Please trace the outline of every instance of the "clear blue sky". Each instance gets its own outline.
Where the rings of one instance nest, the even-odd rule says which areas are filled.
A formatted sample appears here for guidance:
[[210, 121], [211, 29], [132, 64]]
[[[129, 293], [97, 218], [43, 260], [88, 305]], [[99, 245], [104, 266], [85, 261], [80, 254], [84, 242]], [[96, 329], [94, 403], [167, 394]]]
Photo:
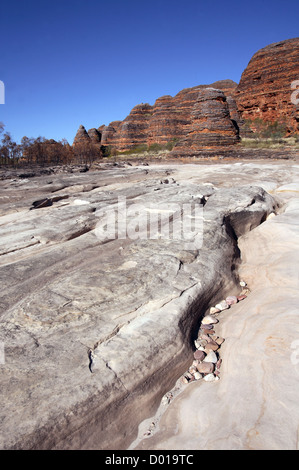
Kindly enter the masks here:
[[5, 104], [0, 105], [0, 119], [18, 143], [23, 136], [34, 137], [42, 136], [59, 140], [65, 137], [71, 144], [80, 123], [88, 129], [126, 118], [133, 106], [142, 102], [153, 104], [158, 97], [167, 94], [174, 95], [184, 88], [228, 78], [238, 82], [252, 55], [261, 48], [271, 43], [299, 36], [299, 1], [256, 0], [250, 1], [154, 0], [58, 0], [0, 0], [0, 78], [5, 84]]

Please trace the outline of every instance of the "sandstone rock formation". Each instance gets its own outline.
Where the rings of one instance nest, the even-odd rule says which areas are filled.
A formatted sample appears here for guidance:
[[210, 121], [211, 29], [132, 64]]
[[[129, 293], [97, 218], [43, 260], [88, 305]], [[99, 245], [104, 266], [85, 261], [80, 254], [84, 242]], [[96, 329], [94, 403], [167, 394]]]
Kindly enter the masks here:
[[79, 144], [91, 143], [90, 142], [90, 137], [87, 132], [84, 126], [82, 125], [80, 125], [73, 142], [74, 145]]
[[98, 129], [92, 128], [88, 130], [87, 133], [90, 139], [90, 142], [96, 144], [101, 142], [101, 133]]
[[[107, 126], [100, 126], [97, 130], [101, 137], [100, 144], [113, 147], [116, 151], [122, 151], [132, 149], [142, 145], [146, 147], [155, 144], [164, 145], [168, 143], [174, 144], [187, 137], [187, 145], [192, 144], [192, 151], [198, 148], [220, 147], [235, 144], [238, 140], [238, 126], [240, 119], [232, 96], [237, 84], [230, 80], [224, 80], [208, 85], [202, 85], [182, 90], [173, 97], [169, 95], [163, 96], [157, 99], [153, 106], [146, 103], [135, 106], [127, 117], [122, 121], [113, 121]], [[204, 113], [201, 117], [202, 121], [208, 120], [205, 135], [198, 136], [195, 121], [199, 119], [199, 112]], [[86, 133], [81, 125], [73, 143], [81, 141], [90, 136], [90, 132]], [[182, 154], [184, 141], [176, 150], [176, 155]], [[218, 97], [211, 91], [212, 88], [218, 89]], [[215, 125], [220, 117], [217, 130]], [[200, 106], [199, 101], [206, 102]], [[226, 95], [230, 98], [227, 102]], [[199, 128], [198, 132], [202, 132]]]
[[173, 156], [190, 155], [196, 155], [196, 152], [205, 148], [211, 148], [224, 147], [235, 144], [238, 140], [239, 134], [237, 123], [232, 121], [230, 114], [229, 107], [224, 93], [213, 88], [207, 88], [197, 92], [197, 96], [191, 112], [190, 124], [187, 128], [186, 136], [179, 140], [172, 152]]
[[255, 53], [243, 73], [239, 84], [234, 94], [240, 112], [241, 112], [243, 119], [253, 120], [257, 118], [267, 122], [271, 122], [280, 121], [285, 124], [289, 133], [299, 132], [299, 108], [291, 100], [291, 85], [295, 80], [299, 80], [299, 38], [295, 38], [268, 45]]
[[[174, 96], [166, 95], [157, 99], [153, 106], [147, 103], [135, 106], [127, 117], [122, 121], [115, 121], [87, 132], [81, 125], [75, 137], [74, 143], [87, 141], [90, 136], [92, 141], [105, 146], [110, 146], [117, 151], [121, 151], [133, 149], [141, 145], [145, 147], [155, 144], [163, 145], [168, 144], [177, 144], [172, 156], [196, 155], [196, 151], [217, 147], [222, 148], [233, 145], [238, 142], [238, 131], [242, 136], [246, 136], [257, 130], [257, 124], [250, 122], [258, 119], [265, 123], [279, 123], [286, 129], [289, 134], [298, 133], [299, 129], [298, 105], [291, 100], [292, 90], [292, 83], [299, 79], [299, 38], [295, 38], [269, 45], [260, 50], [253, 56], [244, 72], [238, 85], [231, 80], [221, 80], [209, 85], [200, 85], [182, 90]], [[206, 90], [212, 88], [221, 91], [224, 97], [216, 99], [223, 104], [216, 109], [216, 104]], [[203, 120], [208, 119], [205, 133], [198, 124], [199, 119]], [[200, 96], [205, 93], [205, 105], [199, 105]], [[215, 126], [220, 115], [221, 122], [216, 130]], [[247, 126], [245, 121], [250, 121]]]
[[[0, 181], [5, 195], [1, 209], [1, 260], [0, 272], [2, 287], [0, 340], [5, 350], [5, 361], [0, 367], [2, 389], [0, 449], [111, 449], [126, 448], [136, 435], [139, 422], [154, 412], [161, 398], [188, 366], [193, 355], [193, 341], [201, 318], [211, 303], [215, 305], [227, 294], [237, 294], [238, 237], [260, 224], [276, 206], [276, 202], [264, 190], [254, 186], [234, 187], [223, 166], [224, 178], [218, 167], [208, 167], [205, 174], [203, 167], [178, 168], [151, 166], [109, 170], [72, 175], [48, 175], [30, 179]], [[95, 227], [100, 219], [101, 209], [115, 210], [119, 196], [127, 198], [129, 207], [136, 203], [146, 208], [141, 220], [148, 214], [165, 213], [170, 204], [203, 203], [203, 243], [200, 249], [192, 249], [179, 239], [112, 238], [103, 241], [96, 236]], [[242, 167], [237, 175], [237, 165], [234, 169], [234, 185], [260, 178], [260, 172]], [[52, 204], [32, 210], [34, 201], [51, 200]], [[174, 176], [175, 183], [161, 184], [166, 171]]]

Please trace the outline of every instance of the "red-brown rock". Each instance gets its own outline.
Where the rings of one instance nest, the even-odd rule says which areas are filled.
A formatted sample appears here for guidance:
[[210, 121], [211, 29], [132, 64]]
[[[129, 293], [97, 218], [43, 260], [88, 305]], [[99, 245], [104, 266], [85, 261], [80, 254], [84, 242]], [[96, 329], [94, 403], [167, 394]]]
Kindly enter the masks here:
[[74, 145], [79, 144], [90, 143], [90, 137], [87, 132], [84, 126], [82, 125], [80, 125], [73, 142]]
[[202, 351], [200, 350], [196, 350], [194, 353], [194, 358], [199, 361], [201, 361], [205, 358], [206, 354]]
[[210, 362], [203, 362], [199, 364], [198, 364], [197, 368], [200, 373], [208, 374], [213, 372], [215, 369], [215, 364]]
[[[269, 45], [257, 51], [251, 59], [243, 73], [239, 84], [236, 90], [235, 97], [238, 107], [243, 119], [250, 120], [260, 119], [266, 122], [285, 122], [288, 133], [294, 133], [299, 131], [299, 120], [298, 107], [291, 100], [292, 91], [291, 86], [292, 82], [299, 79], [299, 38], [294, 38]], [[256, 127], [252, 124], [252, 129], [256, 131]]]

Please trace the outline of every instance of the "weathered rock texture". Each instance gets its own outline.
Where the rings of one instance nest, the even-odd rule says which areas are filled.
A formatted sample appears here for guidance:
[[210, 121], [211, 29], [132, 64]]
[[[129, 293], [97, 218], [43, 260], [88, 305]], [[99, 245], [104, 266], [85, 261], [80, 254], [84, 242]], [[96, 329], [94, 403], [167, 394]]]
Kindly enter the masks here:
[[90, 137], [85, 128], [83, 125], [80, 125], [73, 142], [74, 145], [79, 144], [91, 143], [90, 142]]
[[[172, 98], [169, 94], [158, 98], [153, 106], [147, 103], [135, 106], [127, 117], [122, 121], [115, 121], [106, 126], [102, 126], [97, 130], [101, 136], [101, 145], [110, 146], [119, 151], [129, 150], [142, 145], [149, 146], [153, 144], [159, 144], [176, 143], [187, 138], [187, 145], [192, 145], [192, 150], [214, 147], [224, 147], [235, 144], [238, 140], [238, 124], [240, 119], [232, 96], [237, 84], [229, 80], [223, 80], [210, 85], [203, 85], [182, 90]], [[90, 131], [86, 132], [80, 127], [73, 143], [83, 140], [90, 136]], [[195, 123], [200, 118], [203, 122], [208, 121], [205, 130], [205, 135], [197, 136], [197, 133], [203, 133], [203, 127]], [[182, 154], [183, 145], [179, 145], [176, 154]], [[211, 92], [212, 87], [217, 91]], [[217, 119], [221, 120], [217, 125]], [[228, 102], [226, 96], [230, 97]], [[198, 102], [202, 102], [201, 107]]]
[[[199, 184], [195, 177], [202, 178], [202, 167], [191, 167], [192, 185], [187, 170], [177, 171], [178, 183], [161, 184], [162, 176], [171, 169], [154, 167], [111, 170], [66, 176], [56, 175], [2, 182], [0, 275], [2, 288], [0, 341], [5, 350], [5, 361], [0, 364], [1, 396], [1, 426], [0, 449], [125, 449], [136, 436], [138, 423], [153, 413], [163, 395], [186, 369], [193, 355], [193, 336], [203, 315], [211, 302], [220, 301], [225, 293], [233, 294], [237, 286], [236, 264], [238, 257], [237, 237], [260, 224], [276, 205], [272, 197], [259, 187], [252, 186], [217, 189], [211, 184]], [[203, 212], [203, 244], [192, 249], [183, 241], [165, 237], [153, 239], [116, 238], [98, 239], [94, 228], [101, 219], [100, 209], [115, 210], [119, 196], [126, 197], [129, 208], [134, 202], [147, 209], [142, 212], [143, 219], [150, 213], [164, 213], [172, 202], [181, 208], [192, 201], [205, 204]], [[39, 208], [33, 203], [44, 199], [51, 200], [52, 204]], [[217, 182], [217, 172], [211, 167], [213, 181]], [[134, 223], [132, 212], [127, 223]], [[229, 177], [224, 184], [232, 183]]]
[[[170, 405], [162, 417], [157, 434], [138, 443], [138, 449], [238, 450], [297, 450], [299, 410], [297, 397], [299, 392], [299, 356], [298, 301], [299, 225], [298, 171], [293, 166], [293, 183], [280, 186], [279, 168], [271, 190], [285, 200], [284, 212], [275, 217], [271, 217], [263, 224], [239, 238], [238, 244], [241, 251], [242, 262], [239, 273], [247, 282], [251, 292], [247, 298], [218, 316], [219, 322], [214, 329], [226, 339], [221, 348], [221, 377], [219, 381], [207, 384], [203, 382], [190, 384]], [[290, 172], [286, 180], [292, 180]]]
[[[266, 46], [254, 55], [242, 75], [239, 85], [231, 80], [221, 80], [209, 85], [201, 85], [183, 90], [173, 97], [168, 95], [158, 98], [152, 107], [149, 103], [136, 105], [123, 121], [113, 121], [108, 126], [104, 125], [86, 132], [83, 126], [80, 126], [73, 143], [91, 141], [106, 146], [110, 146], [117, 151], [130, 150], [142, 145], [146, 146], [171, 144], [176, 146], [172, 156], [191, 156], [204, 149], [225, 148], [238, 142], [240, 136], [247, 136], [257, 130], [257, 124], [251, 123], [257, 118], [266, 123], [280, 123], [286, 130], [288, 134], [299, 133], [299, 108], [291, 99], [293, 82], [299, 79], [299, 37]], [[210, 89], [218, 90], [218, 97]], [[250, 121], [249, 125], [245, 125], [246, 121]]]
[[237, 123], [232, 121], [228, 104], [225, 96], [222, 91], [211, 88], [207, 88], [197, 92], [196, 99], [190, 114], [190, 122], [187, 128], [187, 133], [177, 144], [172, 152], [173, 155], [196, 155], [196, 152], [205, 148], [214, 148], [233, 145], [238, 141], [238, 128]]
[[294, 105], [291, 100], [291, 95], [292, 91], [291, 86], [292, 82], [299, 79], [299, 38], [294, 38], [266, 46], [254, 54], [247, 67], [243, 73], [239, 84], [234, 95], [240, 112], [241, 112], [243, 119], [253, 120], [257, 118], [267, 122], [273, 122], [278, 121], [285, 122], [289, 133], [299, 132], [299, 111], [298, 106]]

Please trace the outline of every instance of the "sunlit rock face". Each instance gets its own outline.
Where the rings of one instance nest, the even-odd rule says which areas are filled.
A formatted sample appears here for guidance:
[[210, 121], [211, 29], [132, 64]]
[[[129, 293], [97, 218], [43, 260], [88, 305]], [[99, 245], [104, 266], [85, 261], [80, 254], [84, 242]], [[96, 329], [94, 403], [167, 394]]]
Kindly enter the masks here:
[[299, 38], [295, 38], [268, 45], [255, 53], [242, 75], [234, 96], [243, 119], [260, 119], [267, 122], [272, 122], [279, 121], [285, 124], [289, 133], [295, 133], [299, 131], [298, 110], [298, 104], [294, 103], [292, 99], [292, 94], [295, 86], [294, 82], [299, 79]]
[[[3, 390], [1, 412], [2, 425], [1, 448], [99, 448], [126, 448], [136, 437], [139, 423], [154, 412], [162, 397], [186, 369], [192, 360], [194, 334], [205, 312], [225, 296], [238, 294], [238, 268], [240, 253], [238, 241], [263, 223], [269, 214], [278, 210], [281, 205], [267, 192], [284, 183], [291, 183], [296, 166], [292, 164], [238, 164], [194, 165], [158, 165], [114, 167], [103, 163], [99, 171], [91, 170], [87, 173], [53, 174], [32, 178], [1, 179], [3, 199], [1, 205], [1, 240], [0, 273], [2, 286], [1, 307], [1, 342], [4, 346], [5, 360], [0, 369]], [[185, 207], [192, 201], [202, 206], [202, 244], [190, 246], [185, 240], [168, 237], [112, 237], [102, 240], [96, 233], [103, 212], [117, 209], [119, 198], [133, 209], [135, 204], [146, 209], [138, 220], [143, 221], [145, 214], [169, 213], [171, 207]], [[224, 363], [228, 334], [225, 330], [223, 350]], [[130, 228], [134, 222], [134, 211], [127, 216]], [[229, 318], [230, 309], [224, 315]]]

